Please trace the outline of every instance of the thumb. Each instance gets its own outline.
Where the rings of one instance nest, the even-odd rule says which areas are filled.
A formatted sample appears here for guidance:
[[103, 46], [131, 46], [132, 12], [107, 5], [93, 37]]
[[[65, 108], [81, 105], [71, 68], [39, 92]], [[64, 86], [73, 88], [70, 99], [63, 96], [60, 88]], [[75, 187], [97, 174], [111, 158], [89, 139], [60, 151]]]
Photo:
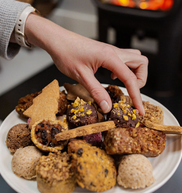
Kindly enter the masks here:
[[108, 113], [111, 109], [112, 107], [112, 103], [110, 97], [108, 93], [105, 89], [100, 83], [93, 75], [91, 79], [90, 77], [89, 80], [85, 77], [84, 81], [79, 83], [81, 84], [85, 87], [94, 99], [95, 101], [100, 107], [104, 113]]

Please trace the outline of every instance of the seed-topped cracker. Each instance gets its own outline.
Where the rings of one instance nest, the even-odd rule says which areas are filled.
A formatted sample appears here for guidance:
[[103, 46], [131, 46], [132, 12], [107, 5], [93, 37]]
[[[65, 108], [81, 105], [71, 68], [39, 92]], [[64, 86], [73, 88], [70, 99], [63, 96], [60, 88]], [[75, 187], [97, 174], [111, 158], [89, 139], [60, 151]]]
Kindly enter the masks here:
[[31, 118], [31, 120], [29, 124], [30, 129], [34, 123], [40, 120], [45, 119], [56, 120], [56, 114], [58, 111], [58, 102], [60, 94], [59, 88], [59, 84], [57, 80], [54, 80], [44, 88], [42, 89], [42, 93], [33, 99], [33, 103], [23, 114], [26, 116]]

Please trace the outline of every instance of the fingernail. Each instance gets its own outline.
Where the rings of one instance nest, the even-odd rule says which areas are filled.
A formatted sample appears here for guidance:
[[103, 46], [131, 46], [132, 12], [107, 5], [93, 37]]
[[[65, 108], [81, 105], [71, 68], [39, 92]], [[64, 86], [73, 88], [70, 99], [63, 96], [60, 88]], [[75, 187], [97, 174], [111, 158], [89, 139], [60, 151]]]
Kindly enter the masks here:
[[110, 109], [108, 103], [104, 100], [99, 104], [101, 105], [99, 105], [102, 110], [104, 113], [108, 113]]
[[112, 77], [113, 80], [117, 79], [117, 76], [114, 74]]
[[118, 78], [115, 76], [111, 78], [113, 79], [111, 80], [114, 80]]

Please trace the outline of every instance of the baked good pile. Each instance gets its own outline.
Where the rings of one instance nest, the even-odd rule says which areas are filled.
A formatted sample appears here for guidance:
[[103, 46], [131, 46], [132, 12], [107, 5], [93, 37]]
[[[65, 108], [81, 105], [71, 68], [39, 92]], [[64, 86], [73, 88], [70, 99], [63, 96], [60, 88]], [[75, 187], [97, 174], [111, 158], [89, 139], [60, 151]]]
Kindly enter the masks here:
[[73, 192], [77, 186], [87, 189], [91, 191], [100, 192], [106, 191], [117, 185], [123, 188], [138, 189], [147, 187], [154, 183], [153, 170], [148, 157], [155, 157], [161, 154], [165, 150], [166, 136], [164, 132], [151, 129], [143, 124], [147, 120], [156, 124], [163, 125], [163, 109], [144, 100], [145, 116], [139, 115], [137, 109], [134, 109], [131, 99], [123, 93], [119, 87], [114, 85], [110, 85], [105, 88], [111, 98], [113, 105], [112, 109], [108, 114], [104, 114], [84, 87], [79, 84], [73, 85], [66, 83], [64, 85], [65, 90], [60, 91], [58, 81], [54, 80], [39, 92], [27, 95], [19, 99], [16, 110], [20, 117], [24, 117], [27, 122], [18, 124], [9, 129], [6, 140], [6, 145], [12, 155], [12, 170], [14, 174], [27, 180], [36, 179], [38, 190], [42, 193], [57, 193], [61, 192], [68, 193]]

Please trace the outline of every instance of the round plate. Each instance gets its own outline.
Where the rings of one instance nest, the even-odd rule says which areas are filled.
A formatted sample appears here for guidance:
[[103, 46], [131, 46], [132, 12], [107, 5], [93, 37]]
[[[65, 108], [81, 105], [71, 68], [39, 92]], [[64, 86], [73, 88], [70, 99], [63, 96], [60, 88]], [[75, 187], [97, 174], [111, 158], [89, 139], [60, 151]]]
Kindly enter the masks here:
[[[165, 183], [166, 183], [176, 170], [180, 162], [182, 155], [182, 150], [181, 152], [182, 144], [181, 136], [177, 135], [167, 135], [167, 140], [165, 149], [163, 153], [155, 158], [149, 158], [150, 161], [153, 167], [153, 173], [155, 181], [152, 185], [144, 189], [134, 190], [128, 189], [124, 189], [120, 187], [116, 186], [116, 187], [105, 192], [109, 193], [116, 193], [137, 192], [144, 193], [153, 192], [159, 188]], [[8, 132], [11, 127], [19, 123], [24, 123], [27, 121], [19, 117], [15, 110], [4, 120], [1, 126], [0, 131], [0, 150], [1, 154], [0, 159], [0, 171], [2, 176], [9, 185], [16, 191], [20, 193], [39, 193], [36, 181], [30, 180], [25, 180], [16, 176], [12, 171], [11, 166], [11, 162], [12, 156], [7, 147], [5, 143], [6, 137]], [[176, 118], [170, 113], [171, 112], [158, 102], [149, 97], [142, 95], [142, 101], [148, 101], [152, 104], [162, 107], [164, 114], [164, 125], [179, 125], [178, 120], [177, 122]], [[77, 187], [74, 192], [76, 193], [85, 192], [91, 192], [87, 190]], [[121, 88], [124, 93], [127, 94], [126, 88]], [[60, 91], [64, 89], [64, 87], [60, 87]], [[104, 88], [108, 85], [103, 84]]]

